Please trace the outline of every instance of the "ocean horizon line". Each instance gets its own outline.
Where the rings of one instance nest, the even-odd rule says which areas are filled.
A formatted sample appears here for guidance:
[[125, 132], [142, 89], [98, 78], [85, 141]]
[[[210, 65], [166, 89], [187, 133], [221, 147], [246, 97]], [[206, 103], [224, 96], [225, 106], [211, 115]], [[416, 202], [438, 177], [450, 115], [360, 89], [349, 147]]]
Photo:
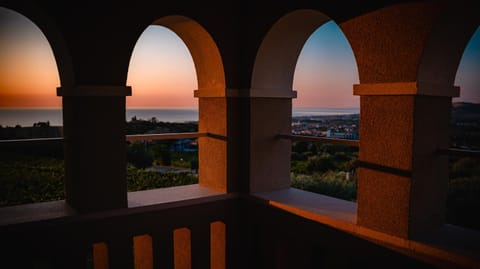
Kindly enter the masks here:
[[[166, 109], [179, 110], [185, 109], [192, 110], [198, 110], [198, 106], [190, 107], [181, 107], [183, 106], [175, 107], [165, 107], [161, 106], [157, 107], [152, 106], [152, 107], [147, 106], [143, 107], [139, 107], [135, 106], [136, 107], [126, 107], [127, 110], [131, 109], [140, 110], [154, 110], [159, 109], [157, 110], [163, 109], [168, 110]], [[62, 109], [62, 107], [45, 107], [41, 106], [27, 107], [1, 107], [0, 105], [0, 110], [55, 110]], [[327, 106], [319, 106], [315, 107], [311, 106], [293, 106], [292, 109], [334, 109], [332, 110], [339, 109], [360, 109], [360, 106], [347, 106], [343, 107]], [[452, 100], [452, 104], [460, 103], [475, 104], [480, 105], [480, 102], [464, 101], [458, 101]]]
[[[0, 110], [45, 110], [51, 110], [62, 109], [62, 107], [0, 107]], [[153, 109], [151, 110], [162, 109], [173, 109], [180, 110], [184, 109], [193, 110], [198, 110], [198, 107], [126, 107], [127, 110], [130, 109], [146, 110]], [[359, 109], [359, 107], [305, 107], [301, 106], [303, 107], [293, 107], [293, 109]], [[458, 103], [462, 103], [464, 102], [460, 102]]]
[[[35, 123], [42, 122], [49, 122], [50, 126], [63, 126], [62, 108], [30, 108], [0, 108], [0, 126], [9, 127], [14, 127], [18, 125], [25, 127], [31, 126]], [[125, 120], [129, 121], [134, 118], [138, 119], [147, 120], [154, 118], [158, 121], [165, 122], [198, 122], [198, 108], [171, 108], [126, 108]], [[320, 116], [359, 114], [359, 108], [310, 108], [304, 107], [300, 108], [294, 107], [292, 110], [292, 118], [296, 117], [313, 116], [311, 117]]]

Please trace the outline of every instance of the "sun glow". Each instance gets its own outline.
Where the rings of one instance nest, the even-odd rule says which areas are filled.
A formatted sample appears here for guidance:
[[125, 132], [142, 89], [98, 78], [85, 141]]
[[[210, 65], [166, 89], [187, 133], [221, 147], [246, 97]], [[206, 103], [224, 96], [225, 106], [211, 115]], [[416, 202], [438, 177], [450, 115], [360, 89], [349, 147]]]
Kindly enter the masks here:
[[153, 25], [147, 27], [137, 42], [131, 57], [127, 81], [127, 85], [132, 86], [132, 96], [127, 98], [127, 107], [197, 107], [197, 99], [193, 97], [193, 92], [197, 87], [197, 79], [194, 64], [191, 56], [185, 44], [176, 34], [167, 28], [161, 26]]
[[61, 107], [61, 98], [56, 96], [56, 88], [60, 85], [57, 67], [53, 53], [48, 41], [39, 28], [31, 21], [25, 17], [13, 11], [0, 7], [0, 107]]

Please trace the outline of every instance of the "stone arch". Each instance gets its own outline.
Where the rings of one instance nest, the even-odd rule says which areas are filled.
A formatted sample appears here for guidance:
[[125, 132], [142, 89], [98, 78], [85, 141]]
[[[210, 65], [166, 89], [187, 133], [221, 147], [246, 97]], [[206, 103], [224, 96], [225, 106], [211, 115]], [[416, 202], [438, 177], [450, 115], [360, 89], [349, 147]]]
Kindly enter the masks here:
[[275, 139], [280, 134], [291, 134], [292, 98], [296, 98], [296, 93], [292, 88], [297, 60], [306, 42], [313, 32], [331, 19], [320, 11], [309, 9], [298, 9], [287, 14], [276, 21], [265, 36], [257, 52], [252, 73], [249, 108], [250, 116], [250, 172], [249, 192], [258, 192], [290, 188], [291, 141], [287, 139]]
[[25, 5], [11, 3], [0, 6], [13, 11], [27, 18], [40, 29], [42, 33], [46, 38], [54, 55], [60, 80], [60, 84], [65, 86], [70, 85], [74, 85], [74, 78], [73, 67], [67, 47], [59, 30], [56, 26], [53, 21], [33, 5]]
[[272, 96], [295, 97], [296, 95], [292, 88], [294, 73], [298, 57], [306, 41], [315, 30], [331, 19], [328, 16], [318, 11], [307, 9], [303, 9], [294, 11], [282, 17], [274, 24], [263, 40], [257, 53], [255, 63], [253, 68], [251, 86], [251, 96], [260, 96], [265, 97]]
[[206, 91], [217, 96], [225, 96], [225, 78], [222, 59], [218, 48], [210, 34], [197, 22], [189, 18], [178, 15], [171, 15], [159, 19], [153, 22], [154, 25], [160, 25], [168, 28], [177, 34], [183, 41], [189, 50], [193, 60], [197, 74], [198, 85], [198, 89], [202, 91]]
[[470, 39], [480, 24], [480, 18], [474, 7], [461, 2], [456, 4], [452, 3], [448, 10], [448, 14], [444, 13], [435, 23], [425, 43], [417, 72], [417, 81], [418, 93], [425, 94], [452, 96], [459, 96], [458, 88], [454, 87], [454, 83], [457, 70], [464, 51]]
[[[361, 83], [354, 86], [354, 93], [361, 96], [360, 154], [360, 168], [357, 198], [357, 224], [401, 237], [410, 238], [439, 227], [444, 224], [448, 181], [448, 158], [444, 156], [436, 156], [437, 149], [448, 148], [451, 96], [458, 96], [458, 88], [453, 85], [457, 68], [465, 46], [474, 30], [475, 21], [474, 8], [464, 2], [413, 2], [392, 5], [357, 17], [345, 22], [341, 26], [350, 41], [357, 61]], [[381, 166], [400, 170], [379, 175]], [[409, 172], [399, 177], [401, 171]], [[379, 165], [376, 169], [372, 164]]]
[[179, 15], [169, 15], [156, 20], [151, 24], [162, 26], [168, 28], [180, 37], [187, 47], [193, 60], [197, 77], [198, 89], [194, 91], [194, 96], [198, 98], [199, 116], [198, 132], [210, 135], [199, 137], [199, 150], [198, 154], [199, 164], [199, 184], [203, 186], [222, 191], [230, 191], [233, 187], [232, 179], [227, 181], [229, 169], [227, 166], [227, 149], [229, 144], [227, 140], [227, 109], [226, 86], [224, 69], [221, 55], [217, 46], [214, 40], [207, 30], [197, 22], [187, 17]]

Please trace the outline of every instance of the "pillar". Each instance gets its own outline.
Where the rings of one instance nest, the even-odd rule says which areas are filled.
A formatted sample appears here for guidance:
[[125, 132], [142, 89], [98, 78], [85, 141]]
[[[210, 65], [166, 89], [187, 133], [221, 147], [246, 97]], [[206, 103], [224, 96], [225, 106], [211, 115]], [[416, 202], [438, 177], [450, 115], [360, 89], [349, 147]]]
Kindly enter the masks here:
[[[250, 192], [261, 192], [282, 189], [290, 187], [291, 142], [290, 140], [284, 139], [278, 139], [278, 134], [291, 134], [292, 102], [292, 98], [296, 98], [296, 91], [288, 92], [263, 91], [262, 93], [254, 94], [250, 94], [250, 154], [249, 158], [250, 162], [249, 168], [250, 172], [250, 185], [249, 183]], [[257, 92], [252, 89], [251, 93]]]
[[125, 110], [125, 97], [131, 94], [131, 88], [122, 86], [78, 86], [69, 88], [58, 88], [58, 95], [62, 96], [63, 112], [64, 143], [66, 199], [67, 203], [79, 212], [87, 212], [127, 207], [126, 170], [126, 158], [125, 137], [126, 133]]
[[227, 113], [225, 96], [206, 94], [199, 90], [195, 92], [195, 97], [199, 98], [199, 118], [198, 133], [209, 133], [216, 137], [207, 136], [198, 138], [199, 150], [198, 154], [199, 162], [199, 184], [203, 186], [226, 192], [227, 188], [227, 134], [226, 119]]
[[451, 103], [451, 96], [458, 96], [458, 87], [436, 85], [439, 89], [436, 95], [422, 94], [422, 86], [415, 82], [400, 82], [398, 83], [383, 83], [361, 84], [354, 86], [354, 93], [360, 96], [361, 109], [360, 124], [359, 172], [357, 198], [357, 224], [362, 226], [403, 238], [411, 238], [426, 231], [440, 226], [444, 223], [448, 178], [448, 157], [436, 154], [439, 148], [448, 148], [449, 144]]

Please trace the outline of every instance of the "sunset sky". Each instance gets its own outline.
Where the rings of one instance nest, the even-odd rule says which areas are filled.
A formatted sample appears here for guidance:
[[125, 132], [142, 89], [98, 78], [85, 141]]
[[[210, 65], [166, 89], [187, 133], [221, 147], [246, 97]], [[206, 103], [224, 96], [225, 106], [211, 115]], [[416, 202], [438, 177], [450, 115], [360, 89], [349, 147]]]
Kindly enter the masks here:
[[[0, 8], [0, 107], [61, 107], [61, 98], [55, 96], [56, 87], [60, 85], [54, 57], [47, 40], [38, 28], [26, 18], [5, 8]], [[132, 86], [133, 96], [127, 98], [127, 108], [156, 107], [197, 107], [197, 99], [193, 97], [193, 92], [197, 87], [196, 75], [192, 59], [186, 46], [176, 34], [166, 28], [159, 26], [150, 26], [141, 35], [132, 53], [128, 74], [127, 85]], [[298, 93], [298, 98], [293, 101], [294, 107], [359, 107], [359, 98], [352, 95], [352, 84], [358, 83], [358, 76], [354, 56], [345, 37], [335, 23], [329, 22], [315, 31], [306, 43], [298, 60], [294, 80], [293, 87]], [[480, 30], [477, 30], [465, 52], [459, 67], [455, 83], [462, 88], [461, 97], [452, 100], [457, 101], [467, 101], [480, 103]]]

